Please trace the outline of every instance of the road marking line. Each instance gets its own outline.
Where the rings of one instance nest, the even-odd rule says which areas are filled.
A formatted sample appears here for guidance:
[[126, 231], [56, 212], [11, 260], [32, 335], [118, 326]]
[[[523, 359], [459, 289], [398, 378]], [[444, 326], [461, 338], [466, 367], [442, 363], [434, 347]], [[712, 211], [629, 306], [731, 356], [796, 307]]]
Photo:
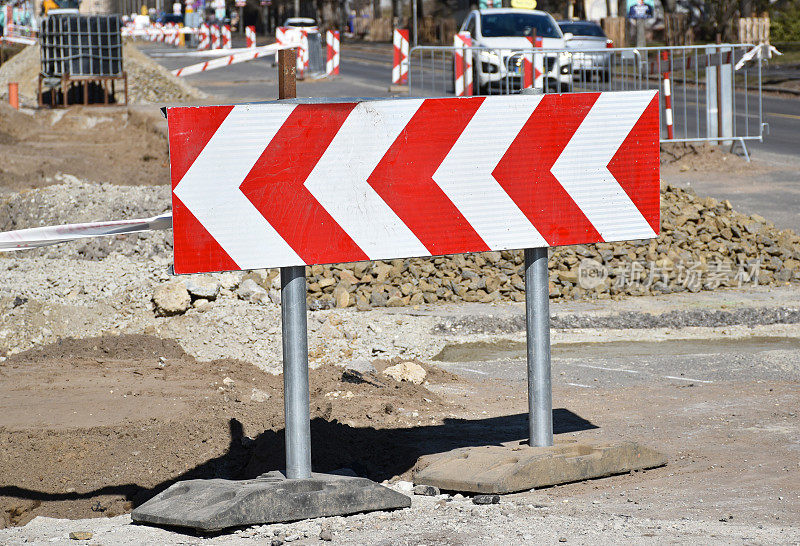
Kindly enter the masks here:
[[765, 114], [768, 116], [774, 116], [783, 118], [800, 120], [800, 116], [798, 115], [787, 114], [779, 113], [769, 113], [769, 112]]
[[594, 387], [587, 385], [580, 384], [574, 383], [569, 383], [568, 381], [567, 385], [579, 387], [584, 388], [594, 388]]
[[713, 383], [713, 381], [709, 380], [704, 380], [688, 378], [683, 377], [669, 376], [661, 376], [668, 379], [679, 380], [690, 382], [709, 383]]
[[640, 371], [618, 368], [610, 368], [606, 367], [589, 365], [585, 364], [577, 364], [577, 366], [587, 368], [603, 370], [610, 371], [614, 371], [630, 373], [637, 374], [641, 373]]

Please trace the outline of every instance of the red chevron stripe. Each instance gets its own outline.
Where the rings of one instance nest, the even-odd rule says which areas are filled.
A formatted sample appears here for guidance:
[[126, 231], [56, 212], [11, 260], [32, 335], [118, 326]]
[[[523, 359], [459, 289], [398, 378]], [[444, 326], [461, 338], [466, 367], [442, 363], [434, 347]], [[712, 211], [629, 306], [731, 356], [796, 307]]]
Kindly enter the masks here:
[[322, 105], [298, 105], [266, 148], [239, 188], [265, 218], [307, 264], [369, 260], [367, 256], [319, 203], [304, 185], [307, 178], [354, 107], [357, 103], [341, 103]]
[[[230, 112], [234, 106], [216, 106], [204, 108], [202, 116], [195, 115], [191, 108], [170, 110], [168, 121], [172, 189], [177, 185]], [[180, 248], [181, 252], [175, 252], [174, 270], [177, 274], [201, 271], [238, 270], [237, 265], [173, 192], [173, 224], [174, 246]]]
[[550, 171], [555, 162], [598, 98], [600, 93], [582, 93], [569, 95], [545, 95], [493, 172], [493, 176], [551, 246], [575, 244], [589, 240], [603, 241], [601, 236]]
[[368, 179], [369, 184], [404, 222], [431, 254], [436, 255], [491, 250], [434, 181], [432, 177], [482, 103], [485, 98], [472, 98], [455, 101], [444, 99], [426, 99], [396, 139]]
[[613, 175], [653, 229], [658, 235], [660, 220], [660, 201], [659, 178], [660, 160], [658, 95], [656, 94], [608, 165], [609, 172]]

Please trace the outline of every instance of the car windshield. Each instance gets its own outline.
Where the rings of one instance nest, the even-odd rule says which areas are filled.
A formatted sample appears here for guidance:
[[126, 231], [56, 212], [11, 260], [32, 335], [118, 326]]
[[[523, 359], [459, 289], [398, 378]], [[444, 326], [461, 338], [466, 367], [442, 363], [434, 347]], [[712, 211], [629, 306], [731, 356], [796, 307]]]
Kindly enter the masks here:
[[600, 26], [591, 24], [571, 23], [558, 23], [563, 33], [571, 33], [576, 36], [606, 37]]
[[313, 21], [291, 20], [287, 21], [286, 26], [303, 27], [312, 27], [316, 25], [315, 21]]
[[556, 38], [562, 37], [557, 27], [548, 16], [543, 15], [520, 13], [498, 13], [494, 14], [482, 14], [481, 19], [481, 33], [483, 37], [533, 36], [534, 32], [537, 37]]

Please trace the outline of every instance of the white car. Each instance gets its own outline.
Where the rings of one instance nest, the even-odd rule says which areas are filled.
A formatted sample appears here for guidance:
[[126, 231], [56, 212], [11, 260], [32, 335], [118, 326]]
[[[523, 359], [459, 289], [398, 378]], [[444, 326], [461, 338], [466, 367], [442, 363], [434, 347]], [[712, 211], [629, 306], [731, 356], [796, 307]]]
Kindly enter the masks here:
[[283, 27], [290, 29], [303, 30], [310, 32], [318, 32], [319, 30], [317, 23], [314, 18], [293, 17], [285, 20]]
[[[483, 94], [493, 85], [506, 86], [513, 89], [519, 89], [522, 75], [521, 50], [530, 50], [531, 44], [528, 38], [534, 35], [542, 40], [541, 47], [545, 49], [565, 49], [565, 42], [562, 32], [552, 17], [545, 12], [532, 10], [504, 8], [473, 10], [465, 20], [460, 30], [471, 34], [472, 46], [480, 49], [473, 49], [473, 81], [479, 93]], [[572, 80], [572, 72], [569, 55], [553, 52], [545, 55], [545, 88], [560, 91], [568, 89]]]
[[573, 54], [572, 64], [576, 80], [589, 81], [596, 79], [606, 82], [610, 80], [612, 65], [612, 55], [602, 50], [613, 48], [613, 41], [608, 39], [601, 26], [596, 23], [588, 21], [559, 21], [558, 25], [563, 32], [567, 49], [578, 51], [590, 51], [586, 53], [577, 53]]

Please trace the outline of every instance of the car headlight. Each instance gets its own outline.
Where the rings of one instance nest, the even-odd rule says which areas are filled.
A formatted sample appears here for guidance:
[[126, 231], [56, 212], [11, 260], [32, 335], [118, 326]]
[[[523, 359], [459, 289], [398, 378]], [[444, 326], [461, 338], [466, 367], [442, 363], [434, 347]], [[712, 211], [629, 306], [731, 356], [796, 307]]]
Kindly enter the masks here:
[[572, 69], [571, 65], [567, 64], [568, 65], [562, 65], [560, 70], [561, 74], [570, 74], [572, 71]]

